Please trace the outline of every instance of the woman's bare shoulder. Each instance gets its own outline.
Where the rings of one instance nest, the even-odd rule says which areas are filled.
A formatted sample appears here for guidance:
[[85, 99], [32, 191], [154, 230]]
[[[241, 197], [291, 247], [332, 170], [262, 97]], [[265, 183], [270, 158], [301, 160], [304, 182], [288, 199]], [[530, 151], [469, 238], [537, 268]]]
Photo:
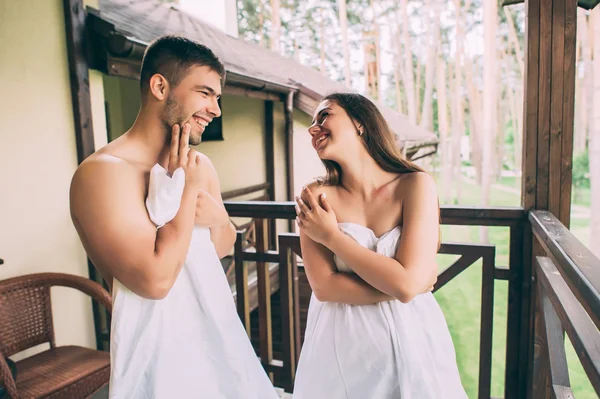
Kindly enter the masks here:
[[320, 178], [316, 178], [308, 182], [303, 188], [306, 187], [316, 196], [320, 195], [324, 193], [328, 196], [334, 195], [337, 191], [338, 187], [331, 185], [327, 184], [324, 180]]
[[425, 172], [412, 172], [414, 173], [409, 173], [403, 176], [398, 187], [399, 195], [401, 195], [403, 200], [408, 200], [412, 199], [417, 200], [426, 198], [437, 198], [437, 187], [434, 178], [429, 174]]

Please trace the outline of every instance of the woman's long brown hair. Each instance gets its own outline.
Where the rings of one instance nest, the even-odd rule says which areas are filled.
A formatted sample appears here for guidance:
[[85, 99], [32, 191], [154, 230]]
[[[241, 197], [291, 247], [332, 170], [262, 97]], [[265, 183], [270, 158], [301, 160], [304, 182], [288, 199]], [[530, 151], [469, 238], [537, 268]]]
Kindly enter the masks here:
[[[362, 139], [369, 154], [382, 169], [387, 172], [402, 174], [416, 172], [424, 172], [421, 168], [403, 157], [396, 145], [394, 134], [381, 113], [374, 103], [362, 95], [353, 93], [334, 93], [325, 97], [323, 101], [332, 101], [344, 109], [350, 118], [362, 125], [363, 129]], [[329, 160], [322, 160], [326, 170], [326, 175], [321, 181], [327, 185], [340, 185], [342, 170], [337, 162]]]
[[[362, 95], [354, 93], [333, 93], [325, 97], [322, 101], [332, 101], [345, 110], [349, 117], [360, 124], [364, 129], [361, 136], [368, 153], [384, 171], [400, 174], [419, 172], [426, 172], [417, 165], [403, 157], [395, 142], [394, 135], [383, 115], [374, 103]], [[325, 178], [319, 179], [322, 184], [336, 186], [341, 184], [342, 172], [341, 166], [337, 162], [329, 160], [322, 160], [326, 170]], [[438, 250], [441, 244], [441, 224], [438, 239]], [[441, 223], [441, 218], [438, 199], [438, 213]]]

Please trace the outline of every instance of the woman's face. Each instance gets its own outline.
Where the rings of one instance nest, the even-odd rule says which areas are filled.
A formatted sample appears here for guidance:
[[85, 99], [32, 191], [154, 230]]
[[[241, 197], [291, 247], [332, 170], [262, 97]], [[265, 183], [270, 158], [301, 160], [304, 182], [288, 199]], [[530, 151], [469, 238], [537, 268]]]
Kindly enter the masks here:
[[359, 133], [363, 127], [351, 119], [343, 108], [333, 101], [325, 100], [317, 108], [314, 115], [312, 124], [308, 130], [312, 138], [312, 144], [317, 153], [322, 160], [335, 160], [340, 157], [354, 152], [356, 146], [362, 144], [360, 138]]

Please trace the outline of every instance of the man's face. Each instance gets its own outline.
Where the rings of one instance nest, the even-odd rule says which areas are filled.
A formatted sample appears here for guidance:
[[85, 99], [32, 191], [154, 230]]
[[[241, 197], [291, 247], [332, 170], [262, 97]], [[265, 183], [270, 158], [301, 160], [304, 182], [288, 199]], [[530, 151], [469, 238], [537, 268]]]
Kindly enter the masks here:
[[221, 95], [220, 75], [208, 67], [204, 66], [194, 66], [189, 68], [185, 76], [176, 87], [172, 88], [167, 98], [163, 115], [163, 120], [167, 126], [169, 132], [174, 124], [178, 124], [182, 125], [188, 122], [191, 126], [190, 139], [189, 141], [190, 145], [198, 145], [201, 141], [201, 137], [206, 127], [212, 120], [212, 119], [221, 115], [221, 111], [217, 102]]

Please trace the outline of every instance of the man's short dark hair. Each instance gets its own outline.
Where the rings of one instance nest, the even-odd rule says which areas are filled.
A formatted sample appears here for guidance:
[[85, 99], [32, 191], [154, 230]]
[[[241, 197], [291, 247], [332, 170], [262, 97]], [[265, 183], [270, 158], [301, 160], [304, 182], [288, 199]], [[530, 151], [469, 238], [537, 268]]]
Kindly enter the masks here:
[[188, 69], [193, 66], [206, 66], [218, 73], [221, 77], [221, 86], [225, 81], [225, 68], [223, 64], [211, 49], [199, 43], [184, 37], [171, 35], [161, 37], [152, 42], [146, 49], [142, 62], [140, 81], [140, 86], [143, 93], [149, 88], [149, 83], [152, 76], [156, 74], [160, 74], [164, 76], [171, 86], [177, 86], [184, 77]]

